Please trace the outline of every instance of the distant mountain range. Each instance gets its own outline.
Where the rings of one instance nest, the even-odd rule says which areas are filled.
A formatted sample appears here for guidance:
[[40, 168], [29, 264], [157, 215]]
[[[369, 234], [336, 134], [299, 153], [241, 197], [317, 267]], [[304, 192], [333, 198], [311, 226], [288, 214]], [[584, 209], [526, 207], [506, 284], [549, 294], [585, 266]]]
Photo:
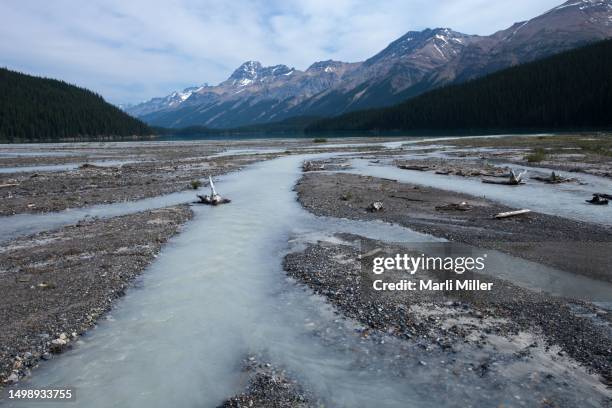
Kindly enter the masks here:
[[255, 61], [246, 62], [236, 69], [228, 79], [216, 86], [205, 85], [193, 87], [136, 105], [123, 107], [126, 111], [152, 125], [170, 127], [205, 126], [211, 128], [228, 128], [282, 121], [296, 116], [329, 117], [357, 110], [393, 105], [444, 85], [461, 83], [512, 66], [529, 62], [600, 40], [612, 37], [612, 0], [571, 0], [539, 16], [488, 36], [467, 35], [445, 28], [429, 29], [419, 32], [409, 32], [390, 44], [382, 51], [363, 62], [349, 63], [329, 60], [313, 63], [305, 72], [282, 65], [266, 67]]
[[392, 131], [412, 132], [417, 131], [422, 134], [449, 133], [495, 133], [501, 131], [564, 130], [577, 130], [612, 129], [612, 40], [605, 40], [521, 65], [510, 67], [476, 79], [434, 89], [394, 106], [351, 112], [331, 118], [321, 119], [305, 125], [305, 132], [319, 133], [349, 131], [387, 132]]

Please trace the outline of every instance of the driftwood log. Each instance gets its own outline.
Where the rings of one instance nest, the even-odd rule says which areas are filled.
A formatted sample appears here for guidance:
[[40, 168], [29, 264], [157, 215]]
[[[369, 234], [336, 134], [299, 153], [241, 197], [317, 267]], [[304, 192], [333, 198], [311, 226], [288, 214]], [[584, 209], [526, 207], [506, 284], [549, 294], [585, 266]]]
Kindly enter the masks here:
[[397, 166], [398, 168], [406, 170], [425, 171], [431, 169], [431, 167], [426, 165], [409, 165], [401, 164]]
[[586, 200], [588, 203], [596, 205], [608, 205], [610, 196], [608, 195], [593, 194], [593, 196], [591, 200]]
[[209, 182], [211, 190], [210, 195], [196, 195], [200, 199], [200, 203], [208, 205], [212, 205], [214, 206], [222, 204], [226, 204], [231, 202], [231, 200], [221, 197], [216, 191], [211, 176], [209, 176]]
[[503, 178], [507, 178], [511, 177], [511, 173], [498, 173], [484, 172], [479, 175], [486, 177]]
[[550, 184], [557, 184], [561, 183], [574, 181], [575, 179], [568, 178], [564, 178], [558, 175], [553, 171], [549, 177], [545, 177], [537, 176], [531, 177], [532, 179]]
[[612, 200], [612, 194], [598, 193], [593, 194], [596, 195], [602, 198], [609, 199], [607, 200]]
[[483, 183], [503, 185], [520, 185], [525, 183], [523, 179], [523, 177], [526, 173], [526, 171], [524, 171], [518, 174], [518, 175], [512, 170], [509, 175], [509, 179], [505, 181], [494, 180], [484, 179], [482, 181]]
[[531, 210], [527, 209], [521, 209], [523, 210], [519, 210], [506, 212], [499, 213], [494, 216], [494, 218], [499, 219], [507, 218], [516, 216], [521, 215], [527, 214], [531, 212]]
[[314, 162], [310, 161], [305, 161], [302, 166], [303, 172], [320, 171], [324, 170], [325, 168], [324, 164]]

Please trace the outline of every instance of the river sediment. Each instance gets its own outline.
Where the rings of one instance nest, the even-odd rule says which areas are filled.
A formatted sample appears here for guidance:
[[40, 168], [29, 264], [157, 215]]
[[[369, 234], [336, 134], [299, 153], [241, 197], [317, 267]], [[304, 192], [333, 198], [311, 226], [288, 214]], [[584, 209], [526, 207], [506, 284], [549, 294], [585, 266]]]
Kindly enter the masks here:
[[[467, 294], [456, 291], [433, 292], [422, 290], [393, 292], [372, 290], [360, 263], [360, 247], [367, 238], [351, 235], [340, 235], [346, 244], [323, 242], [308, 245], [304, 251], [288, 254], [283, 265], [289, 275], [326, 298], [340, 310], [344, 316], [358, 320], [371, 330], [408, 340], [422, 342], [424, 349], [448, 350], [453, 354], [460, 353], [464, 344], [488, 344], [501, 338], [511, 343], [518, 341], [519, 337], [532, 339], [517, 356], [521, 358], [532, 355], [531, 351], [544, 352], [549, 360], [561, 363], [565, 356], [586, 366], [585, 372], [594, 372], [601, 375], [601, 381], [610, 385], [610, 348], [612, 344], [610, 337], [611, 320], [609, 313], [590, 304], [555, 297], [521, 288], [509, 282], [483, 275], [475, 276], [482, 281], [491, 283], [494, 289], [490, 291], [473, 291]], [[393, 253], [405, 251], [404, 247], [386, 244], [380, 241], [369, 241], [369, 245]], [[492, 350], [482, 361], [494, 361], [502, 358]], [[427, 278], [441, 281], [441, 277], [431, 273]], [[538, 371], [537, 360], [533, 360], [533, 369]], [[567, 368], [571, 367], [572, 361], [565, 361]], [[414, 282], [417, 277], [407, 277]], [[418, 278], [424, 278], [420, 271]]]
[[244, 363], [245, 381], [247, 384], [243, 392], [228, 399], [217, 408], [240, 408], [244, 407], [263, 408], [310, 408], [318, 407], [321, 405], [311, 401], [311, 397], [307, 391], [284, 370], [269, 363], [264, 361], [260, 361], [256, 356], [249, 356]]
[[24, 213], [36, 213], [55, 212], [67, 209], [96, 205], [138, 200], [181, 191], [197, 189], [204, 184], [208, 176], [217, 176], [238, 170], [257, 161], [274, 157], [274, 155], [245, 156], [241, 157], [199, 157], [188, 159], [179, 159], [151, 160], [115, 166], [102, 166], [90, 164], [84, 164], [72, 170], [53, 172], [39, 172], [35, 171], [0, 174], [0, 185], [6, 186], [0, 189], [1, 198], [0, 203], [0, 217]]
[[[484, 198], [410, 183], [402, 183], [392, 180], [352, 174], [314, 172], [305, 174], [296, 187], [300, 202], [310, 211], [317, 215], [363, 220], [381, 220], [402, 225], [417, 231], [438, 237], [479, 247], [495, 249], [512, 255], [597, 279], [612, 282], [608, 267], [612, 262], [612, 253], [609, 249], [612, 242], [612, 228], [535, 212], [523, 216], [505, 219], [494, 219], [496, 214], [517, 209]], [[383, 211], [374, 212], [367, 210], [373, 202], [383, 202]]]
[[[494, 292], [459, 298], [445, 293], [424, 297], [414, 293], [374, 294], [362, 290], [359, 244], [366, 244], [399, 252], [403, 243], [443, 239], [500, 252], [509, 265], [549, 265], [565, 270], [557, 280], [588, 292], [594, 282], [609, 285], [609, 273], [600, 265], [581, 266], [580, 244], [606, 246], [611, 235], [609, 227], [537, 212], [522, 218], [492, 220], [492, 215], [515, 207], [472, 195], [342, 172], [366, 172], [354, 162], [370, 160], [384, 167], [413, 154], [435, 154], [436, 147], [418, 150], [402, 142], [316, 144], [306, 141], [280, 143], [272, 140], [247, 143], [222, 153], [221, 143], [167, 144], [134, 144], [105, 153], [105, 146], [75, 153], [91, 160], [130, 161], [110, 166], [82, 166], [70, 170], [6, 173], [1, 193], [15, 196], [12, 187], [24, 188], [19, 198], [2, 208], [17, 215], [2, 218], [9, 236], [0, 247], [0, 289], [9, 296], [2, 300], [2, 366], [7, 382], [20, 379], [16, 387], [77, 386], [80, 406], [105, 407], [120, 398], [130, 406], [286, 406], [452, 406], [483, 405], [600, 406], [609, 402], [610, 311], [589, 302], [549, 295], [493, 276], [475, 277], [493, 284]], [[190, 183], [209, 174], [220, 175], [218, 189], [232, 204], [216, 207], [175, 205], [196, 199]], [[73, 164], [66, 145], [33, 160], [24, 150], [0, 162], [17, 166]], [[303, 161], [311, 161], [313, 171], [304, 177], [293, 192]], [[373, 201], [383, 201], [383, 211], [367, 211]], [[55, 359], [24, 379], [42, 359]], [[122, 301], [114, 302], [136, 282]], [[161, 253], [160, 247], [176, 234]], [[594, 258], [608, 265], [607, 257]]]
[[122, 296], [135, 279], [156, 257], [161, 247], [192, 216], [188, 206], [178, 206], [107, 219], [90, 219], [74, 225], [6, 242], [0, 249], [0, 384], [16, 382], [29, 373], [41, 360], [48, 360], [65, 350], [109, 311], [115, 299]]
[[[445, 350], [456, 357], [464, 353], [463, 346], [472, 344], [485, 352], [464, 372], [455, 366], [458, 375], [472, 374], [493, 375], [505, 365], [518, 364], [539, 374], [533, 381], [541, 381], [541, 377], [561, 379], [559, 368], [580, 378], [586, 388], [598, 389], [603, 405], [611, 402], [609, 392], [604, 390], [611, 385], [612, 317], [608, 311], [589, 302], [550, 295], [540, 288], [528, 288], [488, 275], [476, 274], [474, 278], [490, 283], [494, 291], [471, 291], [467, 297], [453, 291], [430, 292], [424, 291], [373, 291], [360, 262], [364, 247], [384, 249], [392, 255], [413, 249], [344, 233], [333, 240], [308, 244], [303, 250], [287, 255], [283, 264], [288, 274], [334, 304], [345, 317], [358, 320], [367, 327], [364, 335], [383, 334], [422, 344], [424, 350]], [[416, 231], [479, 248], [490, 248], [537, 263], [553, 266], [571, 273], [609, 282], [611, 278], [607, 269], [611, 231], [606, 227], [535, 212], [525, 216], [500, 220], [493, 217], [498, 213], [515, 209], [481, 197], [392, 180], [346, 173], [308, 172], [296, 186], [299, 202], [315, 215], [360, 220], [380, 220], [402, 225]], [[545, 401], [562, 406], [572, 406], [572, 399], [552, 392]], [[382, 202], [382, 210], [372, 210], [372, 202]], [[508, 357], [501, 350], [508, 347], [515, 351]], [[440, 283], [443, 278], [434, 275], [428, 277]], [[560, 381], [559, 389], [568, 385], [565, 379]], [[589, 246], [598, 248], [593, 252], [588, 251]]]

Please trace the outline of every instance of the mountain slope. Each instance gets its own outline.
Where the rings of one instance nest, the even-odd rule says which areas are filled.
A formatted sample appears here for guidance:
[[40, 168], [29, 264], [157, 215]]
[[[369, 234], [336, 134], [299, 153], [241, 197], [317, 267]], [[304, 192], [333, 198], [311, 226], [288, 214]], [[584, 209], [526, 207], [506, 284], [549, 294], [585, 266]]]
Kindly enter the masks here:
[[171, 127], [202, 125], [213, 127], [232, 127], [280, 120], [297, 115], [288, 113], [291, 109], [307, 99], [338, 85], [346, 74], [356, 65], [331, 60], [313, 63], [306, 71], [301, 71], [281, 65], [266, 67], [255, 61], [247, 61], [235, 70], [227, 80], [216, 86], [202, 86], [193, 91], [187, 89], [182, 92], [176, 92], [164, 98], [155, 98], [147, 102], [127, 109], [128, 113], [139, 117], [153, 125]]
[[452, 64], [447, 68], [447, 75], [450, 70], [457, 80], [466, 80], [510, 66], [531, 61], [566, 50], [579, 47], [597, 40], [603, 40], [612, 36], [612, 0], [570, 0], [565, 3], [552, 9], [545, 13], [530, 20], [517, 23], [508, 29], [497, 32], [485, 40], [474, 44]]
[[350, 130], [489, 130], [545, 128], [550, 129], [603, 128], [612, 126], [612, 39], [601, 42], [523, 65], [506, 69], [481, 78], [431, 91], [394, 107], [349, 113], [335, 118], [325, 119], [310, 125], [306, 130], [312, 132]]
[[393, 105], [440, 86], [470, 80], [504, 68], [528, 62], [597, 41], [612, 37], [612, 0], [571, 0], [566, 3], [528, 21], [518, 23], [509, 28], [487, 36], [468, 35], [445, 28], [428, 29], [420, 32], [411, 31], [390, 44], [382, 51], [363, 62], [349, 63], [334, 61], [320, 61], [303, 71], [280, 65], [265, 67], [253, 60], [245, 63], [220, 85], [190, 88], [128, 108], [127, 112], [155, 125], [173, 127], [200, 125], [211, 127], [224, 128], [279, 121], [296, 116], [332, 116], [356, 110]]
[[90, 136], [119, 136], [148, 135], [152, 133], [148, 126], [104, 101], [102, 97], [90, 91], [56, 80], [36, 77], [0, 68], [0, 141], [22, 140], [27, 141], [47, 141]]

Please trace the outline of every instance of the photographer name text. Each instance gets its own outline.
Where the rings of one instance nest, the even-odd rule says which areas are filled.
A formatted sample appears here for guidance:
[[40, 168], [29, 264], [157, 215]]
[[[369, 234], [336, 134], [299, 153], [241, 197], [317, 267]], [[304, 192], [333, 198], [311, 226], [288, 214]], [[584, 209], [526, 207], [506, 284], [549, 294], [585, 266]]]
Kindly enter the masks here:
[[379, 291], [458, 291], [462, 290], [467, 291], [488, 291], [492, 290], [493, 283], [489, 282], [482, 282], [479, 280], [446, 280], [442, 282], [431, 280], [421, 280], [417, 281], [405, 280], [401, 280], [397, 282], [385, 282], [381, 280], [375, 280], [373, 283], [374, 290]]

